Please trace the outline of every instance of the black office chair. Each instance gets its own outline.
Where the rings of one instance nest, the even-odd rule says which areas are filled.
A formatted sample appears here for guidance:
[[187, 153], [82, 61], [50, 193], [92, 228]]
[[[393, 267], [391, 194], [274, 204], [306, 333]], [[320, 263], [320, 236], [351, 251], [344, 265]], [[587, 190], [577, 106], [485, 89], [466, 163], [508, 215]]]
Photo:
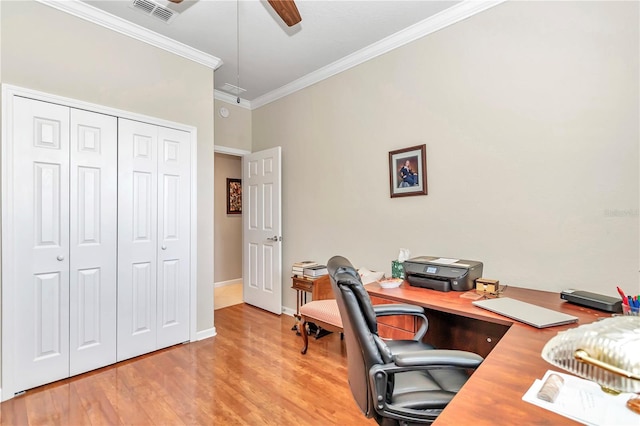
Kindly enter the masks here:
[[348, 363], [348, 379], [353, 396], [364, 415], [369, 418], [373, 417], [381, 425], [431, 424], [468, 379], [467, 369], [475, 369], [484, 360], [478, 354], [454, 350], [439, 350], [418, 340], [400, 341], [386, 341], [378, 336], [376, 318], [378, 314], [389, 314], [394, 311], [398, 314], [421, 315], [427, 323], [422, 308], [410, 305], [383, 305], [373, 306], [356, 270], [346, 258], [336, 255], [328, 261], [327, 267], [343, 324]]

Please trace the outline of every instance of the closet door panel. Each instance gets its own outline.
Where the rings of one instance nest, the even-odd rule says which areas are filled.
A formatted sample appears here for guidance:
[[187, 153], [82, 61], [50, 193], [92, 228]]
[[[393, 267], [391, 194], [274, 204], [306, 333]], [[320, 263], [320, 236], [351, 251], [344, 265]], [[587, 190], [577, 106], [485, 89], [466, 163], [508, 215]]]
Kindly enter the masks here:
[[157, 152], [158, 130], [156, 126], [119, 118], [118, 144], [118, 304], [117, 360], [122, 360], [156, 350], [157, 260]]
[[14, 251], [15, 300], [7, 303], [14, 303], [15, 321], [19, 328], [16, 332], [16, 342], [13, 355], [15, 360], [14, 381], [16, 391], [27, 389], [67, 377], [69, 372], [69, 188], [69, 108], [53, 104], [16, 97], [14, 101], [14, 109], [11, 174], [13, 201], [11, 208], [14, 247], [4, 249]]
[[158, 303], [157, 307], [158, 317], [158, 349], [189, 340], [189, 297], [190, 293], [189, 254], [190, 226], [190, 136], [187, 132], [161, 127], [159, 131], [158, 194], [158, 238], [159, 242], [158, 253]]
[[71, 109], [71, 180], [70, 201], [71, 205], [70, 258], [70, 374], [75, 375], [116, 362], [116, 288], [117, 196], [117, 119], [113, 116]]

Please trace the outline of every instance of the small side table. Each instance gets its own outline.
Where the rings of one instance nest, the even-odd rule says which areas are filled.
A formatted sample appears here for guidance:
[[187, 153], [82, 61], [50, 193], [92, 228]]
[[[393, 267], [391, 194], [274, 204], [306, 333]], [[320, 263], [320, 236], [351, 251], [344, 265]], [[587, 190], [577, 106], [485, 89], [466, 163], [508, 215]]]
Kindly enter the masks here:
[[[310, 292], [313, 300], [333, 299], [334, 297], [329, 275], [324, 275], [316, 278], [311, 278], [300, 276], [292, 276], [292, 288], [296, 290], [297, 295], [296, 306], [296, 313], [295, 315], [296, 321], [292, 329], [299, 333], [298, 325], [300, 322], [300, 307], [307, 302], [307, 296]], [[316, 338], [321, 337], [322, 332], [319, 328], [316, 332]]]

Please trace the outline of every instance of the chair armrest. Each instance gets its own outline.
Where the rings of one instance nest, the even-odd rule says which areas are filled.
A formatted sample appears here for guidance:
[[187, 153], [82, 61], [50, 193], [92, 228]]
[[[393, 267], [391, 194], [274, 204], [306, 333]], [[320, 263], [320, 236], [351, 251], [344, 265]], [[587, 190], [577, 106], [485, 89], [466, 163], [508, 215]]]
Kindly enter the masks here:
[[383, 304], [379, 305], [373, 305], [373, 309], [377, 316], [402, 315], [417, 315], [424, 314], [424, 308], [415, 305], [405, 304]]
[[400, 420], [404, 420], [408, 417], [422, 419], [429, 423], [434, 422], [439, 412], [432, 410], [417, 410], [389, 403], [387, 397], [389, 391], [388, 382], [390, 377], [397, 373], [412, 371], [448, 368], [477, 368], [483, 360], [481, 356], [470, 352], [454, 350], [430, 350], [409, 352], [393, 356], [393, 363], [374, 365], [369, 371], [369, 384], [373, 397], [375, 410], [381, 415], [394, 418]]
[[476, 368], [482, 363], [483, 359], [480, 355], [471, 352], [456, 350], [433, 349], [432, 350], [408, 352], [394, 355], [393, 360], [398, 367], [408, 367], [443, 366], [465, 368]]
[[415, 305], [407, 304], [384, 304], [380, 305], [373, 305], [373, 309], [377, 317], [404, 315], [411, 315], [422, 319], [420, 327], [415, 334], [413, 339], [417, 341], [422, 340], [428, 329], [428, 320], [424, 313], [424, 308]]

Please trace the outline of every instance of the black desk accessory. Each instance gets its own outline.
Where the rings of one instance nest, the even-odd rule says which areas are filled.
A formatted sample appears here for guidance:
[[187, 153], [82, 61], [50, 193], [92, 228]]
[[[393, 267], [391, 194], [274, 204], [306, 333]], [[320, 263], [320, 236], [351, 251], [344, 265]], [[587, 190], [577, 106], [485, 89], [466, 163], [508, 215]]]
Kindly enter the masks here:
[[613, 313], [618, 313], [622, 312], [621, 299], [617, 298], [589, 292], [570, 289], [561, 291], [560, 296], [561, 298], [575, 304]]

